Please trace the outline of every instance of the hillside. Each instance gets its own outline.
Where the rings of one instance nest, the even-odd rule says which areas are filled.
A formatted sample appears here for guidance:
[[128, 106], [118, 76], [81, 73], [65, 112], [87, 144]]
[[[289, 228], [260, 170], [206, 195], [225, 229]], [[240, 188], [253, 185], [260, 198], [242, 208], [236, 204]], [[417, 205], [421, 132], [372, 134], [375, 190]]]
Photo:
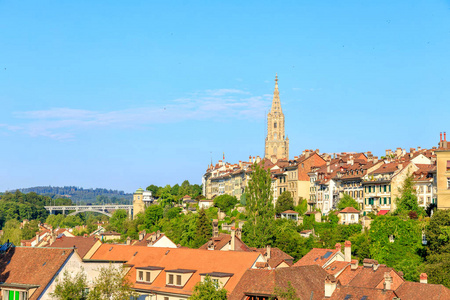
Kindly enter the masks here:
[[52, 198], [60, 198], [65, 197], [71, 199], [73, 203], [120, 203], [127, 204], [132, 201], [132, 194], [127, 194], [122, 191], [105, 189], [101, 188], [89, 189], [84, 189], [80, 187], [70, 186], [59, 187], [45, 186], [40, 186], [36, 187], [25, 188], [19, 189], [20, 192], [25, 193], [35, 192], [36, 194], [48, 196]]

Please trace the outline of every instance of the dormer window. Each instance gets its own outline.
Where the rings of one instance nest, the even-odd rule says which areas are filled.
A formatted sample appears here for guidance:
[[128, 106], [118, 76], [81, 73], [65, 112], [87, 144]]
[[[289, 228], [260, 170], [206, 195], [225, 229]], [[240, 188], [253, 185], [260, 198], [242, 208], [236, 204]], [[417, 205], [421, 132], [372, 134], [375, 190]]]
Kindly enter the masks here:
[[146, 267], [136, 267], [136, 274], [137, 278], [136, 279], [137, 283], [152, 283], [161, 272], [164, 268], [162, 267], [152, 266], [148, 266]]
[[211, 272], [207, 273], [202, 273], [200, 274], [201, 278], [201, 282], [204, 282], [207, 275], [208, 276], [209, 276], [214, 283], [215, 283], [217, 288], [223, 288], [227, 283], [230, 278], [234, 275], [233, 273], [215, 272]]
[[182, 269], [176, 269], [172, 270], [166, 270], [166, 285], [168, 286], [172, 286], [183, 287], [194, 273], [196, 272], [196, 270]]

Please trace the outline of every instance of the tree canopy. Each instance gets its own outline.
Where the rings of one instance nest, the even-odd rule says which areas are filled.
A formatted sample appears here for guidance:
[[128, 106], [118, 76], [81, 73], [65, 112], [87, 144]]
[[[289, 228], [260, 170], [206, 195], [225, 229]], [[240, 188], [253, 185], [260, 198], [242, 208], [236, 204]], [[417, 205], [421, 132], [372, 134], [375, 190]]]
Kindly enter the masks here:
[[275, 213], [278, 215], [287, 210], [293, 210], [294, 208], [294, 202], [291, 193], [288, 191], [284, 191], [277, 199], [275, 207]]
[[192, 296], [188, 298], [191, 300], [227, 300], [227, 291], [221, 287], [217, 281], [213, 281], [209, 275], [206, 275], [203, 282], [199, 282], [194, 286], [194, 290]]
[[343, 197], [341, 198], [337, 204], [337, 209], [340, 210], [341, 210], [347, 207], [352, 207], [356, 209], [359, 209], [359, 205], [357, 201], [349, 195], [345, 193]]
[[226, 212], [229, 210], [231, 210], [238, 202], [237, 198], [235, 196], [231, 196], [227, 194], [223, 194], [214, 198], [214, 205], [219, 208], [220, 208], [221, 211]]

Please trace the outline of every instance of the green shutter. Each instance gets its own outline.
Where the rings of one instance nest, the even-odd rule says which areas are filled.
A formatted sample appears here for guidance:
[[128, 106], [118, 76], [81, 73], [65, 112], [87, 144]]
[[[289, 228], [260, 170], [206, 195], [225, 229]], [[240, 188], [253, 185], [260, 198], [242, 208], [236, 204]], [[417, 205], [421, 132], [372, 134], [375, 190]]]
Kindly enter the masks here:
[[19, 291], [15, 291], [15, 300], [20, 300], [20, 292]]
[[13, 300], [14, 298], [14, 291], [10, 290], [9, 292], [9, 296], [8, 299]]

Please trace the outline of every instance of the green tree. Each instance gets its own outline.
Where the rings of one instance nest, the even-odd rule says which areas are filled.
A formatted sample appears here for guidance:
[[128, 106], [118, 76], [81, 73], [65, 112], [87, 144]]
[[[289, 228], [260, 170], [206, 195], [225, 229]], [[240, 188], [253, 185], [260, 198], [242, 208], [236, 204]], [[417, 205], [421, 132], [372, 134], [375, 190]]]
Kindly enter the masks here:
[[37, 220], [32, 220], [24, 225], [22, 231], [22, 239], [27, 240], [31, 239], [37, 234], [35, 233], [39, 231], [39, 221]]
[[110, 225], [111, 229], [116, 231], [120, 233], [123, 233], [124, 231], [124, 224], [128, 217], [127, 211], [123, 209], [119, 209], [115, 211], [114, 212], [110, 219]]
[[3, 228], [3, 234], [1, 237], [2, 243], [4, 243], [8, 241], [11, 242], [16, 245], [20, 245], [20, 244], [22, 237], [22, 232], [20, 228], [20, 223], [18, 220], [12, 219], [6, 222], [4, 227]]
[[371, 243], [370, 253], [372, 258], [377, 260], [381, 263], [394, 268], [399, 271], [403, 271], [405, 275], [405, 279], [415, 281], [419, 280], [419, 267], [422, 262], [422, 257], [418, 254], [423, 251], [422, 240], [422, 233], [421, 226], [417, 220], [408, 219], [404, 220], [396, 216], [386, 216], [378, 216], [371, 224], [369, 235]]
[[427, 257], [427, 261], [425, 265], [424, 270], [428, 276], [429, 282], [435, 284], [441, 284], [449, 288], [450, 288], [450, 253], [443, 253], [441, 254], [434, 254]]
[[271, 187], [272, 182], [270, 172], [263, 169], [260, 165], [255, 163], [252, 167], [251, 177], [246, 188], [246, 209], [248, 216], [248, 221], [244, 224], [243, 231], [243, 239], [246, 244], [252, 247], [264, 247], [268, 244], [272, 244], [273, 238], [273, 226], [274, 214], [273, 195]]
[[234, 207], [238, 202], [237, 198], [235, 196], [231, 196], [227, 194], [223, 194], [214, 198], [214, 206], [218, 207], [221, 211], [226, 212]]
[[295, 288], [292, 285], [290, 281], [287, 282], [288, 286], [285, 288], [284, 288], [276, 286], [274, 290], [274, 292], [277, 296], [276, 299], [285, 300], [301, 300], [297, 295]]
[[356, 200], [349, 195], [348, 194], [344, 194], [344, 195], [339, 201], [337, 205], [337, 209], [340, 210], [341, 210], [347, 207], [352, 207], [356, 209], [359, 209], [359, 205]]
[[206, 275], [203, 282], [198, 282], [194, 287], [193, 295], [188, 298], [194, 300], [227, 300], [227, 291], [219, 286], [218, 282], [212, 280], [209, 275]]
[[88, 290], [87, 292], [88, 285], [86, 276], [83, 270], [77, 273], [73, 276], [66, 270], [63, 274], [62, 278], [57, 278], [55, 289], [53, 293], [51, 293], [51, 298], [59, 300], [83, 300], [87, 299]]
[[172, 205], [172, 203], [177, 199], [171, 194], [171, 190], [172, 190], [170, 185], [166, 185], [165, 187], [159, 190], [159, 201], [158, 199], [159, 204], [163, 207], [168, 205]]
[[152, 196], [155, 197], [159, 197], [159, 192], [158, 194], [160, 187], [157, 186], [152, 184], [153, 185], [148, 186], [146, 189], [147, 191], [151, 191], [152, 192]]
[[398, 196], [395, 201], [397, 206], [396, 213], [399, 214], [407, 214], [412, 211], [416, 212], [419, 215], [425, 215], [425, 212], [423, 208], [419, 207], [417, 199], [416, 190], [414, 186], [413, 176], [408, 176], [403, 183], [400, 189], [401, 194], [399, 199]]
[[306, 213], [307, 209], [307, 200], [303, 198], [300, 197], [299, 202], [300, 203], [296, 206], [295, 206], [294, 210], [300, 214], [300, 215], [304, 215]]
[[143, 224], [145, 228], [150, 230], [152, 229], [155, 224], [156, 226], [157, 221], [163, 218], [163, 208], [159, 205], [149, 205], [151, 206], [147, 207], [145, 211], [144, 222]]
[[450, 253], [450, 210], [437, 210], [433, 215], [425, 231], [429, 253], [431, 254]]
[[208, 241], [212, 234], [212, 225], [206, 214], [204, 209], [202, 208], [198, 213], [198, 215], [196, 225], [196, 229], [195, 246], [196, 248], [202, 245]]
[[127, 275], [123, 268], [118, 267], [111, 264], [107, 267], [99, 267], [99, 273], [95, 280], [94, 279], [93, 285], [89, 292], [87, 300], [117, 300], [130, 299], [130, 297], [139, 297], [132, 289], [132, 284], [125, 275]]
[[276, 214], [280, 214], [285, 211], [288, 210], [293, 210], [294, 208], [294, 204], [293, 199], [290, 192], [288, 191], [284, 191], [278, 198], [276, 202], [275, 208], [275, 212]]

